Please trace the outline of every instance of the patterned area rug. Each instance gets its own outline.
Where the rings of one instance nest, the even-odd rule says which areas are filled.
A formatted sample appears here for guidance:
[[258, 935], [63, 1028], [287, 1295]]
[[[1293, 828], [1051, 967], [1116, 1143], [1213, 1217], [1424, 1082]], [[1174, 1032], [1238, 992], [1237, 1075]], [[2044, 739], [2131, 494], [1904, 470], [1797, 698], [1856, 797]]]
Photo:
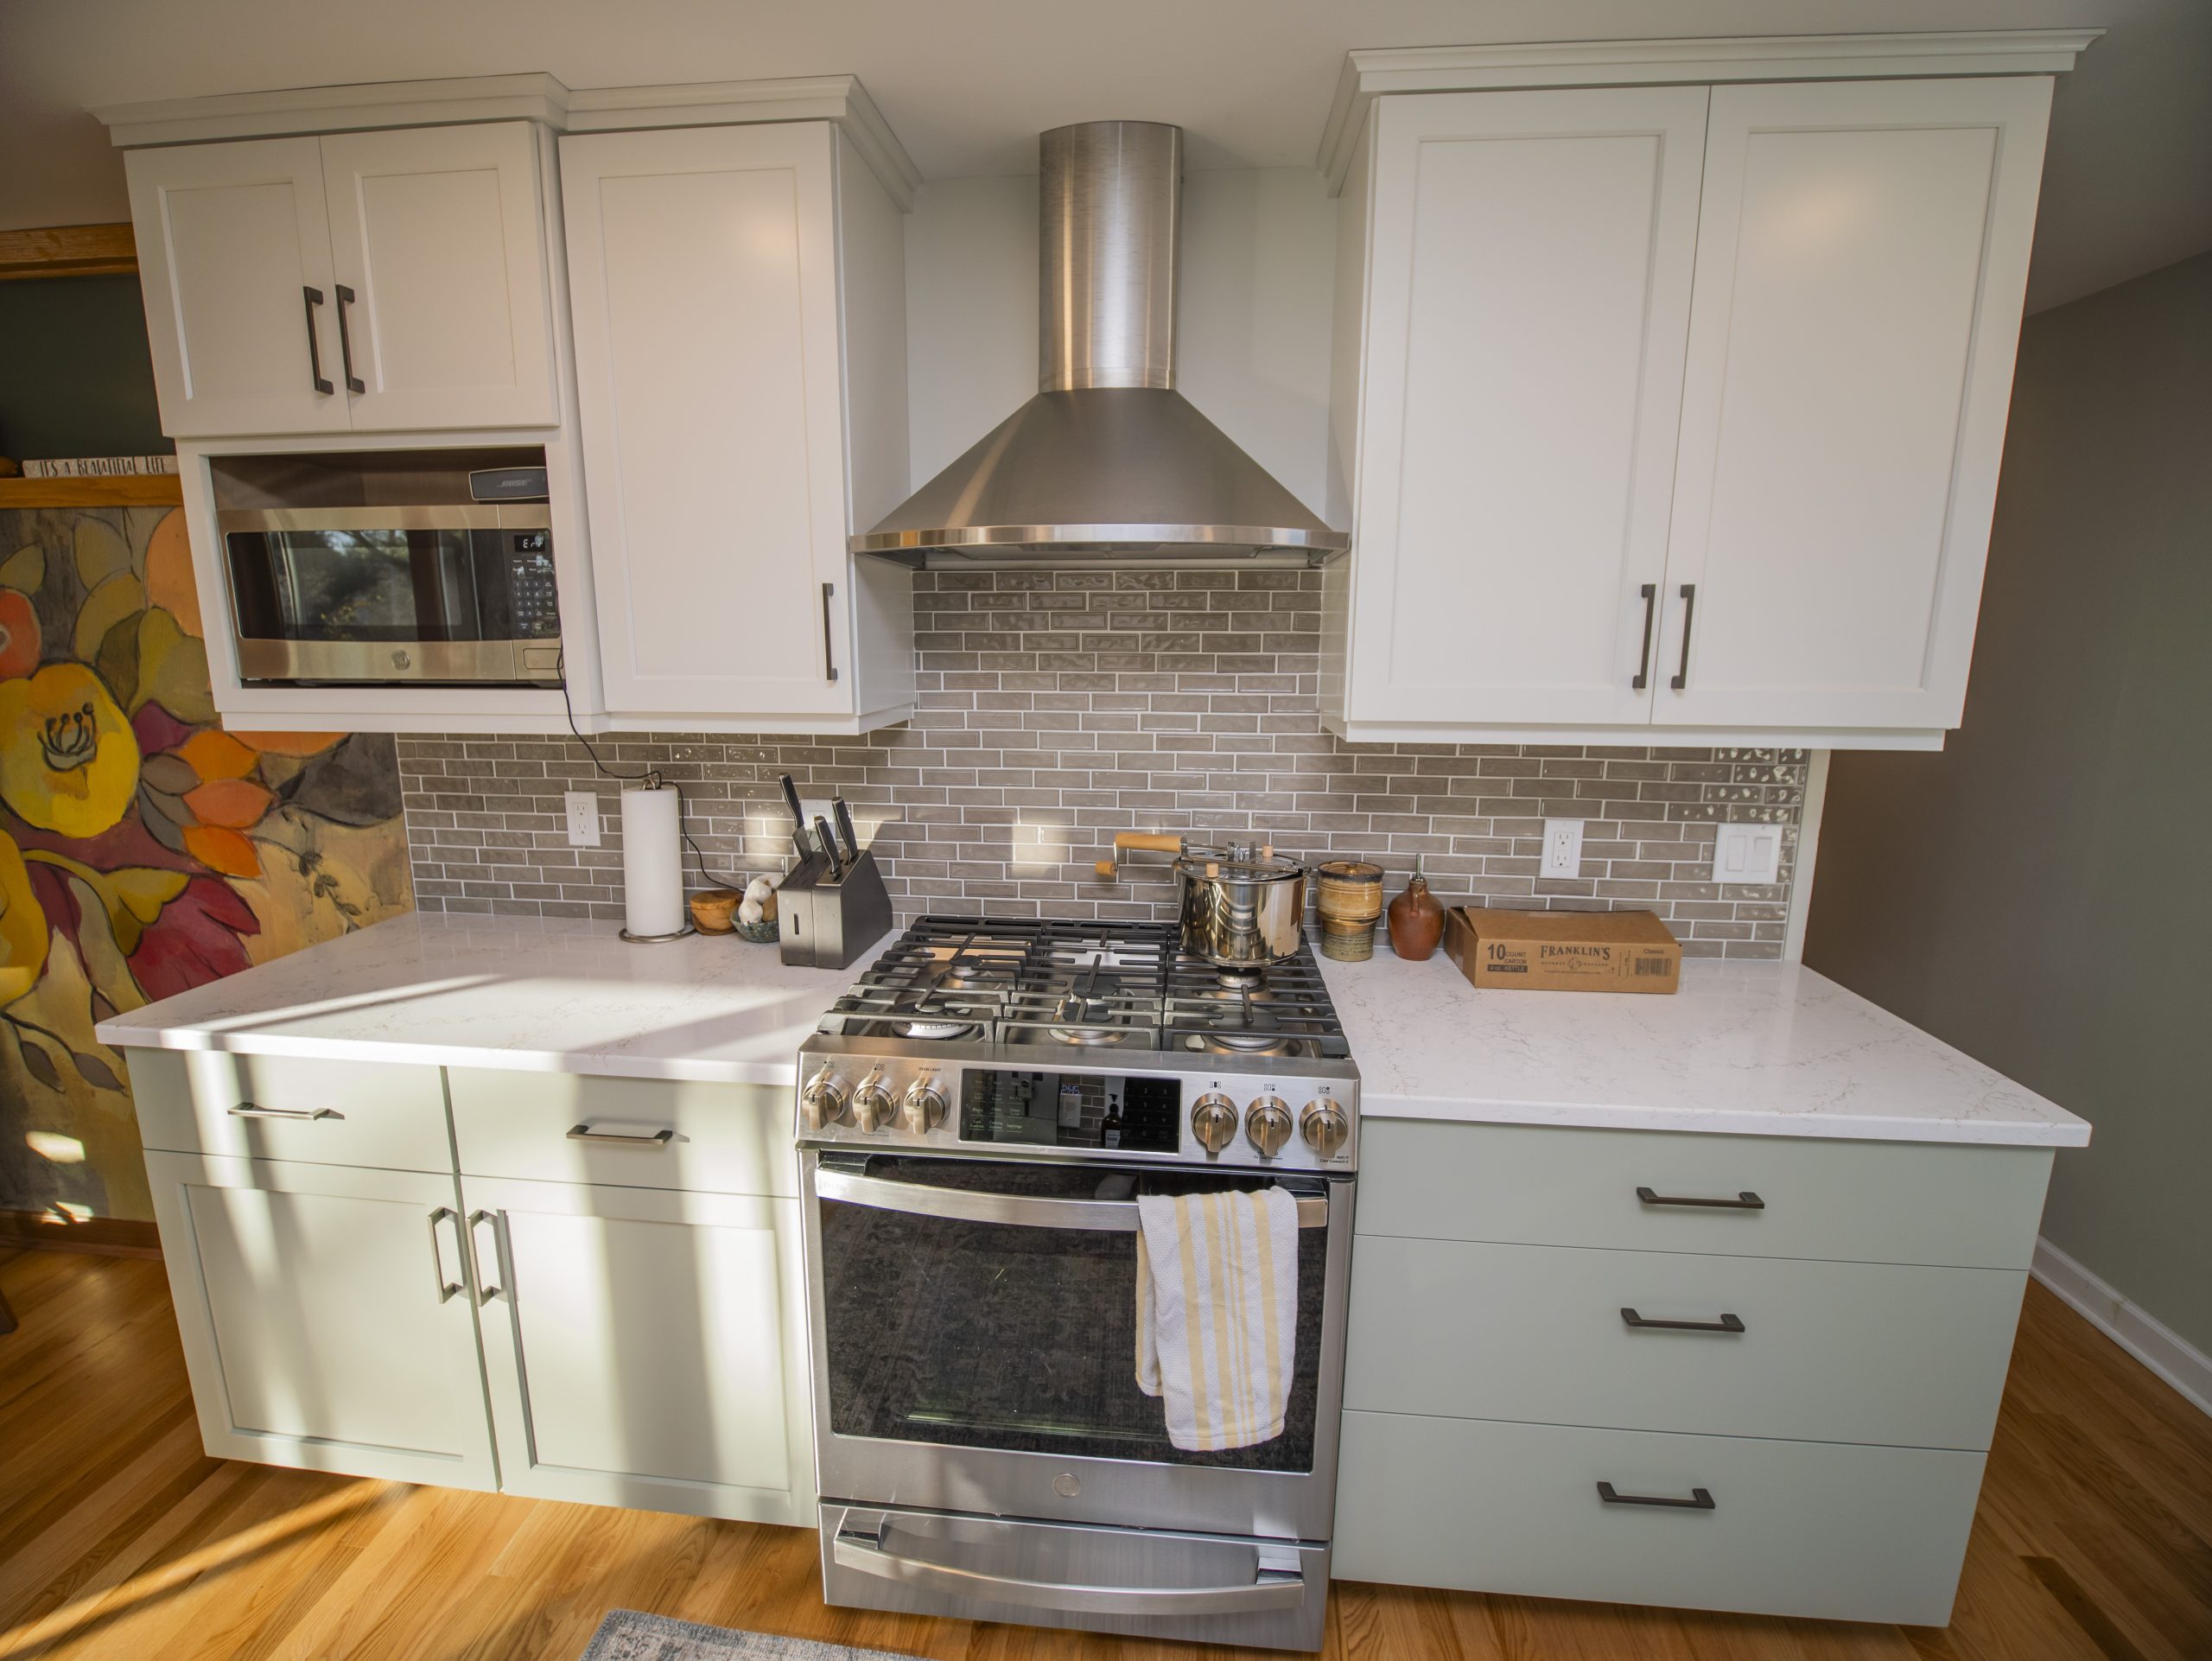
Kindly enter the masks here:
[[913, 1658], [832, 1644], [755, 1633], [676, 1620], [645, 1613], [618, 1609], [607, 1614], [581, 1661], [916, 1661]]

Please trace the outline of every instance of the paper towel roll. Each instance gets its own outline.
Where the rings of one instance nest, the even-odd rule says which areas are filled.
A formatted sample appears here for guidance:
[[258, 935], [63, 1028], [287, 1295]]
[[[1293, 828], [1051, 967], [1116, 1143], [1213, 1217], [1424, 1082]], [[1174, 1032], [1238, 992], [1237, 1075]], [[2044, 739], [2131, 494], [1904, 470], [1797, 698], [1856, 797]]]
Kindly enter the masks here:
[[626, 929], [631, 935], [639, 938], [677, 933], [684, 927], [684, 906], [681, 870], [680, 792], [673, 786], [625, 788], [620, 796]]

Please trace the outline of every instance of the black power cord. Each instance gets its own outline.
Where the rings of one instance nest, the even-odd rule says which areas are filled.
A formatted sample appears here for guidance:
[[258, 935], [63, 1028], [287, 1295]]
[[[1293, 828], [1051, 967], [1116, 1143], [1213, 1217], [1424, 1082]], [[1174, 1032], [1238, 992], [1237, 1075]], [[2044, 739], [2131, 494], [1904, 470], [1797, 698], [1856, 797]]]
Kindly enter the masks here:
[[[655, 770], [647, 767], [634, 773], [623, 773], [609, 767], [576, 723], [565, 678], [564, 649], [556, 658], [556, 668], [568, 725], [601, 775], [620, 781], [633, 782], [654, 777]], [[679, 833], [690, 851], [703, 881], [742, 894], [747, 885], [744, 880], [718, 875], [709, 869], [700, 848], [683, 823], [679, 787]]]

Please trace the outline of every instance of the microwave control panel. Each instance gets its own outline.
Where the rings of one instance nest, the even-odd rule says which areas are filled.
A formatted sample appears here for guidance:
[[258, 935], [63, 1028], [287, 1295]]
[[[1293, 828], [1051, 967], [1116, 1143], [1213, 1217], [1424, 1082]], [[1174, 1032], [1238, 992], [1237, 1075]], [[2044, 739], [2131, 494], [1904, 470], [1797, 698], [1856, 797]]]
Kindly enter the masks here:
[[507, 541], [509, 582], [516, 638], [526, 640], [557, 639], [560, 632], [556, 578], [549, 531], [541, 529], [508, 532]]

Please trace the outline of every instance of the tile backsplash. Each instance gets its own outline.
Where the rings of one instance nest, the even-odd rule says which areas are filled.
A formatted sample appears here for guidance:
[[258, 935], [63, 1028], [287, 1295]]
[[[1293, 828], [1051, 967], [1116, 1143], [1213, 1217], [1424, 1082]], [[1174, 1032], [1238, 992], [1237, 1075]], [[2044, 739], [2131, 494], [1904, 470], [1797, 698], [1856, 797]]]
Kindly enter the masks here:
[[[902, 921], [925, 912], [1173, 919], [1175, 890], [1161, 856], [1135, 855], [1116, 884], [1093, 874], [1116, 830], [1169, 830], [1215, 840], [1237, 833], [1304, 856], [1370, 858], [1387, 868], [1386, 894], [1402, 888], [1417, 857], [1446, 903], [1656, 910], [1695, 955], [1774, 958], [1781, 953], [1808, 768], [1805, 751], [1586, 746], [1347, 745], [1321, 729], [1316, 712], [1321, 608], [1318, 574], [1268, 572], [920, 572], [915, 579], [920, 710], [910, 723], [849, 739], [613, 734], [592, 742], [615, 773], [656, 769], [683, 790], [687, 881], [782, 869], [791, 849], [778, 775], [790, 772], [808, 799], [842, 793], [879, 859]], [[572, 738], [399, 736], [397, 743], [417, 906], [424, 910], [620, 918], [618, 782], [598, 773], [584, 747]], [[1728, 819], [1783, 825], [1780, 881], [1719, 888], [1709, 881], [1715, 824]], [[1581, 875], [1570, 881], [1537, 875], [1544, 818], [1585, 820]], [[568, 846], [561, 795], [588, 787], [601, 794], [603, 846]]]

